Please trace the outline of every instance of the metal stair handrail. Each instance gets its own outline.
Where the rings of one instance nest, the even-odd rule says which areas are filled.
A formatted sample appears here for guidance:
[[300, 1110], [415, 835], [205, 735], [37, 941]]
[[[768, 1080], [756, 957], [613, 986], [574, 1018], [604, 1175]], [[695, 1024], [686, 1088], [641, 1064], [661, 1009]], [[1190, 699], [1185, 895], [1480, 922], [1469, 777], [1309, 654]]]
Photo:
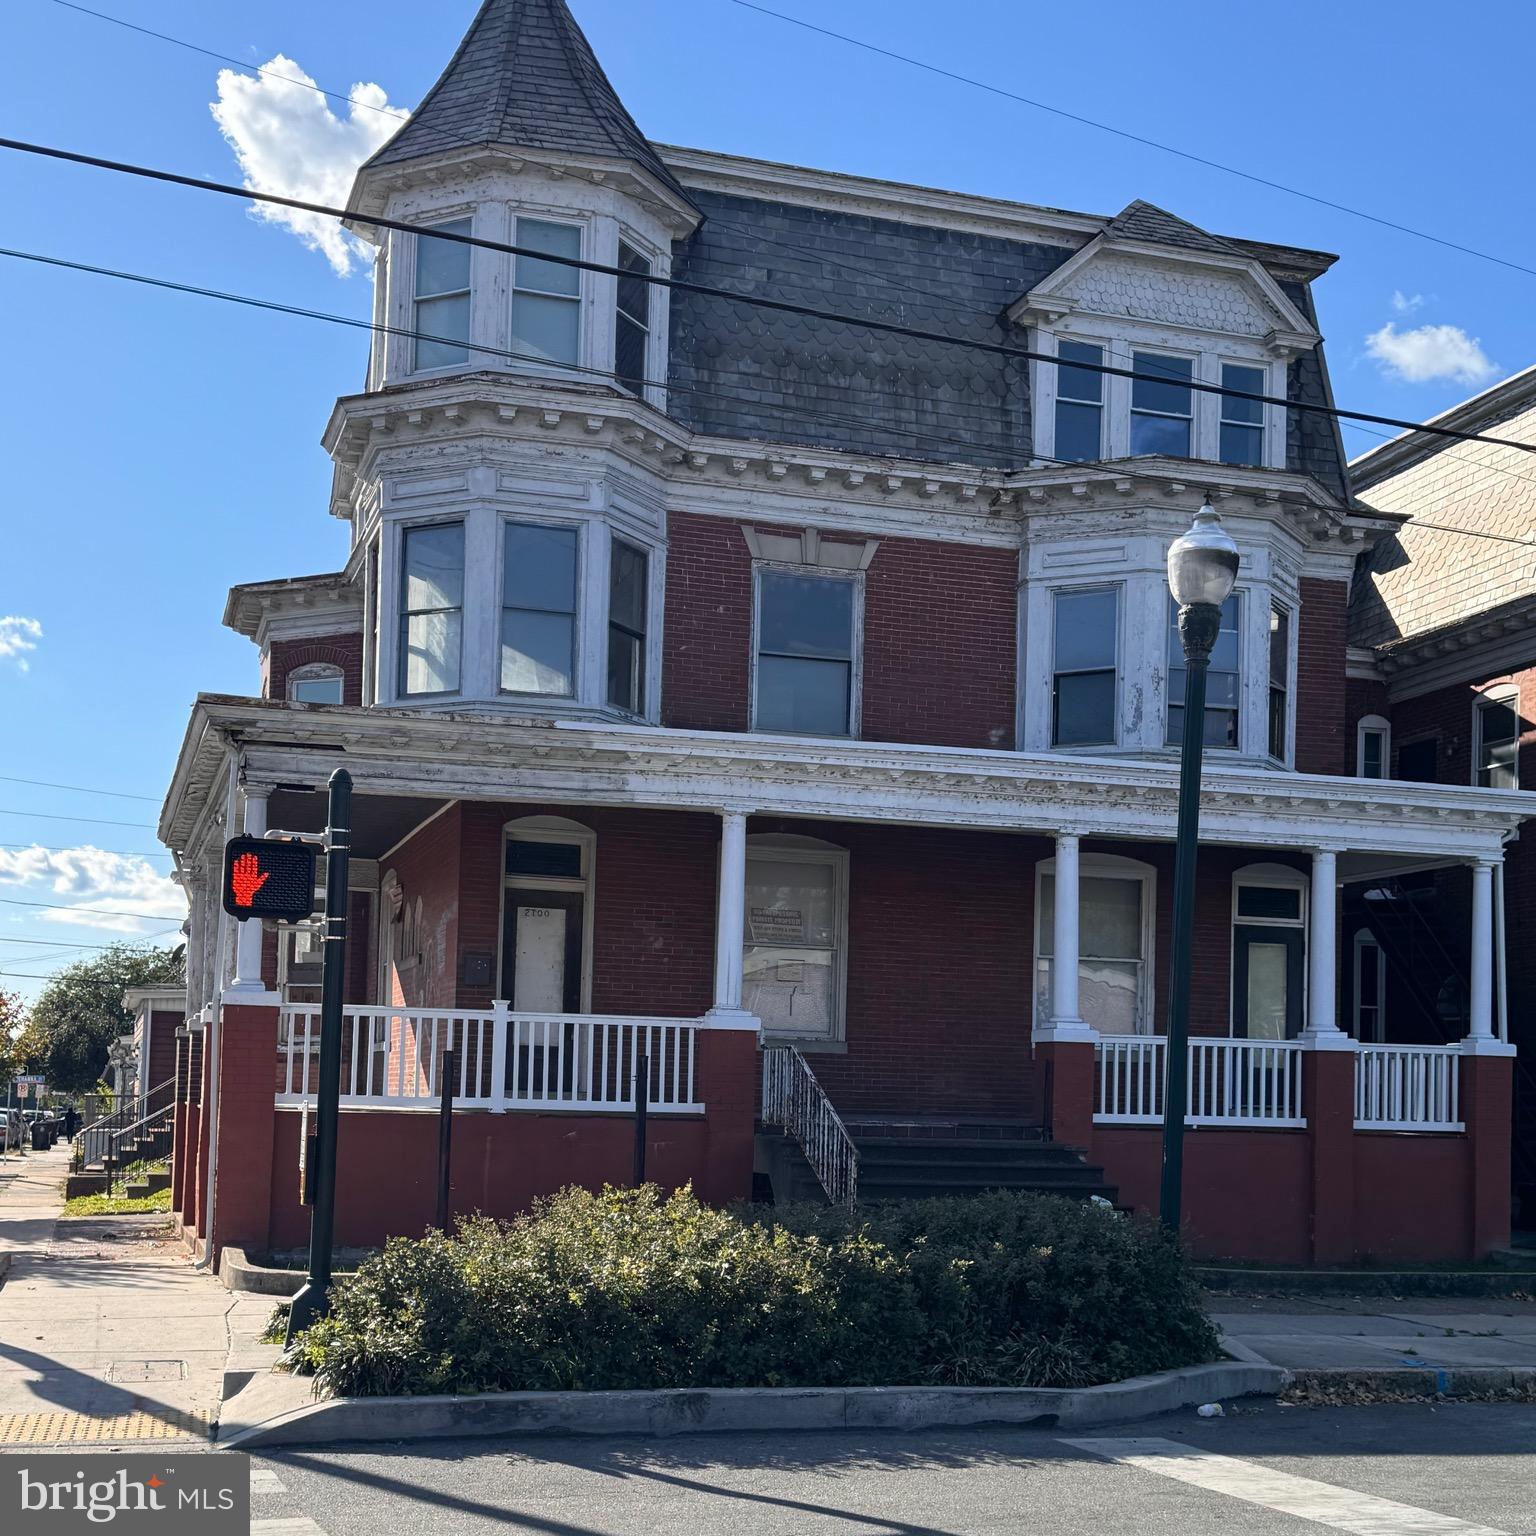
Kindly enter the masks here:
[[173, 1097], [177, 1079], [173, 1077], [149, 1089], [145, 1094], [132, 1096], [117, 1108], [77, 1131], [71, 1162], [71, 1171], [78, 1173], [103, 1160], [111, 1149], [113, 1134], [151, 1113], [151, 1104], [160, 1094], [167, 1093]]
[[857, 1146], [802, 1054], [792, 1045], [772, 1045], [763, 1049], [763, 1123], [782, 1127], [797, 1142], [831, 1203], [843, 1206], [850, 1214], [855, 1210], [860, 1159]]
[[107, 1194], [112, 1194], [115, 1180], [119, 1171], [117, 1166], [121, 1144], [125, 1138], [151, 1127], [158, 1129], [156, 1122], [168, 1124], [173, 1116], [176, 1105], [172, 1103], [143, 1117], [131, 1124], [109, 1133], [108, 1155], [103, 1159], [107, 1182]]

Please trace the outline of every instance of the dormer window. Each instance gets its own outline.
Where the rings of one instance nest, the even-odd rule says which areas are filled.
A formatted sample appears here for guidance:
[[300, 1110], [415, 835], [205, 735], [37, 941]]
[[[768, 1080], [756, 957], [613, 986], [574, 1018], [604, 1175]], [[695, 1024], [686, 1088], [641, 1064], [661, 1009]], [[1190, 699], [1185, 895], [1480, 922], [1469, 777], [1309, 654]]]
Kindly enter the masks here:
[[647, 377], [651, 284], [646, 280], [651, 274], [651, 262], [622, 239], [618, 248], [618, 265], [622, 273], [617, 280], [617, 297], [615, 317], [615, 373], [619, 384], [635, 394], [643, 393]]
[[[1219, 456], [1222, 463], [1255, 467], [1263, 465], [1263, 405], [1260, 401], [1235, 397], [1224, 393], [1220, 398]], [[1260, 368], [1228, 363], [1222, 365], [1223, 390], [1235, 390], [1250, 394], [1266, 394], [1264, 371]]]
[[[580, 363], [581, 269], [561, 263], [541, 260], [536, 257], [520, 256], [514, 258], [512, 313], [512, 350], [540, 360], [563, 364]], [[515, 218], [514, 244], [565, 258], [581, 259], [582, 234], [578, 225], [526, 217]]]
[[311, 704], [340, 705], [343, 701], [344, 678], [341, 667], [328, 663], [313, 663], [298, 668], [287, 675], [287, 696], [290, 701]]
[[[419, 371], [462, 365], [467, 361], [470, 332], [472, 246], [435, 238], [425, 233], [416, 238], [415, 291], [412, 328], [416, 333], [414, 368]], [[470, 235], [473, 221], [465, 218], [434, 226], [449, 234]]]
[[1055, 416], [1055, 458], [1074, 462], [1093, 461], [1103, 458], [1103, 427], [1104, 375], [1096, 370], [1104, 364], [1104, 347], [1093, 344], [1064, 340], [1058, 343], [1057, 354], [1063, 364], [1074, 363], [1092, 365], [1088, 367], [1059, 366], [1056, 371], [1057, 398]]
[[1192, 456], [1193, 392], [1187, 385], [1193, 377], [1193, 359], [1137, 350], [1131, 357], [1135, 374], [1157, 376], [1153, 378], [1138, 377], [1132, 381], [1130, 440], [1130, 454], [1187, 458]]

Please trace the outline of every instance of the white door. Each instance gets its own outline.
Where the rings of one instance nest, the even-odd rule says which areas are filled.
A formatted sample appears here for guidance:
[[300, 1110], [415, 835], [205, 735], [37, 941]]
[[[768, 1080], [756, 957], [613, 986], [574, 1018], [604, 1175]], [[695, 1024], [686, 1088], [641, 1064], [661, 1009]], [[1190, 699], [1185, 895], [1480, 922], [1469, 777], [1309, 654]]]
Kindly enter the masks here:
[[565, 999], [568, 912], [563, 908], [519, 904], [516, 909], [514, 985], [513, 1008], [520, 1012], [557, 1013], [564, 1011]]

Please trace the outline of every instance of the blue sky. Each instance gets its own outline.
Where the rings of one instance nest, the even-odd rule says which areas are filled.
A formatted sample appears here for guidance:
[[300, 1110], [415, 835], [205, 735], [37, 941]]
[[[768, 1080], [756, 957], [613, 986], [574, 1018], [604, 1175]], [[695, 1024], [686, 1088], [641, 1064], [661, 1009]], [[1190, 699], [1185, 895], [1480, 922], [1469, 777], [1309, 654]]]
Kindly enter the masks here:
[[[358, 333], [0, 260], [7, 338], [0, 433], [7, 448], [0, 567], [0, 774], [157, 797], [115, 800], [0, 781], [0, 898], [163, 914], [151, 923], [0, 905], [0, 938], [57, 942], [57, 948], [0, 942], [1, 983], [33, 994], [40, 984], [14, 973], [47, 971], [122, 932], [152, 933], [174, 924], [177, 898], [160, 880], [151, 825], [197, 691], [254, 692], [256, 652], [218, 622], [231, 583], [336, 567], [344, 556], [344, 529], [326, 516], [329, 465], [317, 441], [333, 397], [360, 386], [366, 347]], [[1337, 251], [1343, 260], [1316, 288], [1339, 403], [1419, 419], [1471, 394], [1481, 364], [1509, 373], [1536, 359], [1536, 279], [947, 81], [718, 0], [572, 0], [574, 10], [631, 111], [653, 139], [1094, 212], [1144, 197], [1216, 231]], [[982, 0], [942, 8], [909, 0], [777, 0], [775, 8], [1481, 249], [1536, 265], [1529, 177], [1528, 71], [1536, 14], [1527, 4], [1481, 4], [1457, 30], [1440, 5], [1296, 0], [1284, 7], [1178, 0], [1157, 7], [1112, 0], [1094, 10]], [[369, 282], [232, 201], [0, 153], [1, 244], [364, 316]], [[41, 0], [10, 0], [0, 72], [3, 133], [234, 181], [236, 158], [212, 117], [220, 64]], [[376, 100], [413, 108], [455, 47], [476, 2], [94, 0], [101, 10], [259, 65], [283, 54], [325, 87], [378, 86]], [[334, 159], [367, 128], [322, 121], [320, 97], [303, 92], [310, 110], [255, 146], [270, 161], [315, 145]], [[1395, 372], [1366, 342], [1387, 324]], [[125, 827], [26, 817], [20, 811], [131, 823]], [[27, 844], [114, 854], [24, 853]]]

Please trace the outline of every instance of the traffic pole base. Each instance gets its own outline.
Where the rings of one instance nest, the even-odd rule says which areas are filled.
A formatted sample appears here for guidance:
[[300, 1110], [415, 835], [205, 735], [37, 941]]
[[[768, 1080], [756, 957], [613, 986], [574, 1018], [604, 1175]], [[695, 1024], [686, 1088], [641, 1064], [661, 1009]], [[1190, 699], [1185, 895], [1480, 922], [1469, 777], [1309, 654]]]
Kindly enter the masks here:
[[301, 1333], [329, 1312], [329, 1284], [319, 1285], [311, 1277], [294, 1296], [290, 1304], [287, 1332], [285, 1338], [285, 1350], [292, 1348]]

